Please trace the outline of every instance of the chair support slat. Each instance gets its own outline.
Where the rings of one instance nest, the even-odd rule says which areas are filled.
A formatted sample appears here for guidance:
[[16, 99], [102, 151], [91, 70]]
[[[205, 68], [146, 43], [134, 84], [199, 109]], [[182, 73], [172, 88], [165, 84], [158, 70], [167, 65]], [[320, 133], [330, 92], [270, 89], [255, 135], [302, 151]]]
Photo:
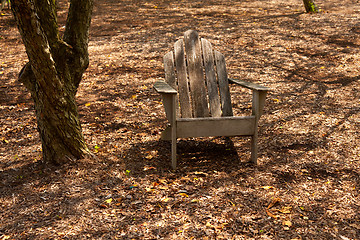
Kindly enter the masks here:
[[207, 101], [207, 97], [204, 78], [201, 49], [199, 38], [197, 32], [190, 30], [185, 32], [184, 36], [186, 57], [187, 61], [189, 78], [191, 92], [191, 96], [192, 104], [194, 112], [194, 117], [208, 117], [209, 113]]
[[[234, 117], [208, 118], [204, 118], [178, 119], [176, 125], [177, 123], [177, 129], [176, 134], [177, 138], [198, 137], [223, 136], [252, 136], [255, 131], [255, 125], [256, 125], [254, 116], [245, 116], [243, 117]], [[162, 140], [171, 140], [171, 126], [162, 132]]]
[[186, 67], [184, 48], [183, 40], [181, 39], [176, 42], [174, 46], [175, 58], [176, 72], [177, 70], [178, 86], [179, 95], [180, 109], [181, 117], [185, 118], [189, 118], [193, 116], [192, 113], [192, 109], [190, 100], [189, 85], [187, 76]]
[[217, 81], [215, 73], [214, 57], [212, 47], [210, 42], [205, 39], [201, 39], [203, 55], [204, 63], [204, 67], [206, 79], [207, 87], [209, 98], [210, 112], [212, 117], [221, 117], [221, 107]]
[[224, 55], [219, 52], [215, 50], [214, 53], [219, 85], [219, 89], [222, 108], [222, 116], [233, 116], [232, 106], [231, 102], [231, 98], [230, 94], [228, 81], [226, 67]]

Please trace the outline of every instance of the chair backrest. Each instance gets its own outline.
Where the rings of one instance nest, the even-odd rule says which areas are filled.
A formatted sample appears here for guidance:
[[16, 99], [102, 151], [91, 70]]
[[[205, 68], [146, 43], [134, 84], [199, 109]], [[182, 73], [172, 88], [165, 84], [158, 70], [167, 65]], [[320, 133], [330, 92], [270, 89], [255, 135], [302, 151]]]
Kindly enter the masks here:
[[174, 51], [169, 52], [164, 56], [165, 80], [167, 83], [178, 91], [177, 116], [179, 118], [219, 117], [224, 116], [231, 116], [233, 115], [226, 68], [224, 55], [213, 49], [210, 42], [205, 39], [200, 39], [196, 31], [190, 30], [184, 33], [184, 38], [177, 41], [174, 46]]

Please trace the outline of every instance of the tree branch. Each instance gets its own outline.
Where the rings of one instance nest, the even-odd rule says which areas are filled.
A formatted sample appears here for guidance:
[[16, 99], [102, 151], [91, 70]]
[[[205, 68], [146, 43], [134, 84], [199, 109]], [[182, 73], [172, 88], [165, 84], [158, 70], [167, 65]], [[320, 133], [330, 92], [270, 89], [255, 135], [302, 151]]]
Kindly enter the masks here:
[[90, 25], [93, 6], [93, 0], [70, 0], [70, 4], [69, 11], [64, 34], [64, 41], [71, 46], [74, 53], [73, 59], [69, 59], [69, 64], [72, 64], [74, 66], [72, 69], [77, 72], [73, 72], [73, 79], [75, 87], [77, 88], [81, 80], [82, 75], [88, 66], [89, 62], [88, 48], [89, 34]]
[[59, 47], [58, 46], [58, 44], [60, 40], [59, 35], [57, 19], [55, 1], [51, 0], [34, 0], [37, 15], [38, 15], [40, 23], [44, 33], [46, 36], [48, 41], [51, 48], [51, 49]]
[[62, 84], [57, 75], [57, 71], [55, 67], [55, 63], [51, 53], [49, 43], [46, 34], [45, 35], [37, 14], [36, 15], [35, 7], [32, 1], [22, 0], [12, 1], [11, 7], [18, 25], [19, 31], [22, 37], [30, 63], [32, 72], [36, 78], [38, 85], [48, 96], [49, 101], [50, 100], [58, 101], [49, 96], [56, 96], [56, 91], [62, 88]]
[[22, 69], [19, 74], [18, 80], [25, 85], [25, 87], [29, 90], [32, 95], [37, 91], [37, 86], [36, 79], [31, 68], [30, 62], [27, 62]]
[[77, 51], [84, 53], [87, 53], [89, 32], [92, 11], [93, 5], [93, 0], [71, 0], [70, 3], [69, 11], [64, 34], [64, 41], [73, 47]]

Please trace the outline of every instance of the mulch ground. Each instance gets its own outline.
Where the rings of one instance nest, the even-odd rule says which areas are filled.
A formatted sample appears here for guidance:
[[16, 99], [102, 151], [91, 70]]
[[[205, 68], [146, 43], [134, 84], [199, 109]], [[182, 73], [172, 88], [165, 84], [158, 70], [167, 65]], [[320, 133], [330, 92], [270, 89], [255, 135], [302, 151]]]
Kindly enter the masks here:
[[[317, 1], [323, 12], [316, 14], [304, 14], [302, 1], [252, 1], [218, 0], [206, 1], [188, 0], [176, 1], [154, 0], [98, 0], [95, 6], [89, 47], [91, 62], [78, 91], [78, 102], [84, 134], [97, 159], [84, 159], [60, 167], [44, 164], [41, 157], [41, 147], [34, 114], [34, 108], [29, 93], [17, 80], [18, 73], [26, 62], [26, 54], [10, 11], [4, 8], [0, 15], [0, 239], [287, 239], [360, 239], [360, 102], [360, 13], [359, 0]], [[195, 29], [225, 55], [230, 76], [268, 86], [272, 89], [267, 98], [265, 111], [260, 123], [259, 164], [255, 166], [249, 162], [249, 139], [236, 137], [228, 141], [222, 138], [180, 139], [178, 145], [178, 170], [172, 171], [170, 165], [170, 144], [159, 140], [160, 133], [167, 125], [160, 97], [152, 88], [153, 83], [163, 77], [162, 57], [188, 29]], [[238, 87], [232, 87], [233, 104], [237, 115], [250, 112], [251, 94]], [[60, 0], [59, 21], [63, 27], [67, 3]]]

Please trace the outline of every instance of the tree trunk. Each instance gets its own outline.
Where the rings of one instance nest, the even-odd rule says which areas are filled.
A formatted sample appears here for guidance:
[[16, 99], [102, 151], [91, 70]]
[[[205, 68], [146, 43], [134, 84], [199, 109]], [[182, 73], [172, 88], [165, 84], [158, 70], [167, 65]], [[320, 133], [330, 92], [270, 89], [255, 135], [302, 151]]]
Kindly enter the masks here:
[[315, 13], [319, 12], [319, 10], [317, 6], [313, 0], [303, 0], [305, 8], [307, 13]]
[[29, 60], [20, 73], [19, 79], [30, 92], [35, 105], [38, 128], [42, 144], [44, 161], [60, 164], [81, 158], [87, 155], [91, 154], [84, 140], [79, 119], [75, 96], [83, 74], [89, 64], [88, 51], [88, 35], [93, 4], [92, 0], [71, 0], [67, 22], [63, 40], [59, 37], [55, 1], [41, 0], [12, 0], [12, 8]]

